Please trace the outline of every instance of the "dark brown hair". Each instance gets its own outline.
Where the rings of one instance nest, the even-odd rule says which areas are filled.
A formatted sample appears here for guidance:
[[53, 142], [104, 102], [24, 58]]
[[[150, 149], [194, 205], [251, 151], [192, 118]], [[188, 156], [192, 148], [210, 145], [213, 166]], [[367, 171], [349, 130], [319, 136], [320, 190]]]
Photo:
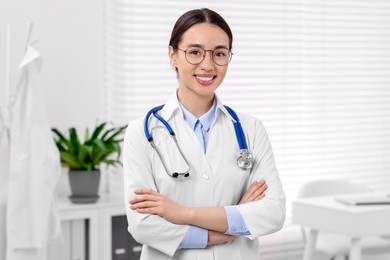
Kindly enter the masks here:
[[222, 16], [217, 13], [216, 12], [206, 8], [202, 8], [200, 9], [196, 9], [188, 11], [181, 16], [179, 18], [174, 25], [169, 43], [169, 46], [176, 50], [181, 39], [183, 34], [192, 26], [196, 24], [202, 23], [206, 23], [213, 24], [219, 27], [224, 31], [225, 31], [229, 38], [229, 49], [232, 49], [233, 36], [229, 26]]

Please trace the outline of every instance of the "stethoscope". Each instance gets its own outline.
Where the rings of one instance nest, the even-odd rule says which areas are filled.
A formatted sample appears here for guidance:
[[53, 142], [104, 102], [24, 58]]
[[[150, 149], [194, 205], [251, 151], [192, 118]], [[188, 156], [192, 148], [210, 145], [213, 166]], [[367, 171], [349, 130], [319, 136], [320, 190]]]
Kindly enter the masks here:
[[[185, 156], [179, 146], [176, 138], [175, 133], [167, 121], [158, 114], [157, 112], [161, 110], [165, 105], [161, 105], [151, 109], [146, 115], [144, 125], [144, 129], [145, 135], [148, 141], [155, 150], [160, 159], [165, 170], [168, 175], [172, 177], [176, 178], [180, 176], [187, 177], [190, 175], [190, 167], [188, 162]], [[149, 131], [148, 127], [149, 119], [152, 114], [163, 124], [173, 139], [176, 146], [180, 154], [187, 165], [187, 169], [182, 172], [171, 172], [168, 168], [160, 152], [154, 143], [153, 138]], [[251, 153], [249, 152], [245, 136], [238, 117], [236, 113], [229, 106], [224, 106], [233, 119], [232, 121], [233, 123], [239, 148], [239, 154], [237, 158], [237, 163], [238, 167], [244, 170], [250, 170], [253, 165], [253, 158]]]

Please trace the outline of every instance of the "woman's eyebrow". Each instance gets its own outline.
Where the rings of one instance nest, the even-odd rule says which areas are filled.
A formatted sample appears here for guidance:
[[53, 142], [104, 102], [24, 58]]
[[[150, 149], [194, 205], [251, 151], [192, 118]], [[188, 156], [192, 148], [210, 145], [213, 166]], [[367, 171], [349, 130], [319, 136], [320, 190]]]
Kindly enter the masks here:
[[[194, 43], [193, 44], [189, 44], [186, 46], [187, 48], [192, 47], [199, 47], [204, 49], [206, 47], [202, 44], [198, 44]], [[215, 49], [224, 48], [226, 49], [230, 49], [225, 45], [218, 45], [213, 48]]]
[[216, 45], [214, 49], [224, 48], [229, 50], [229, 48], [225, 45], [217, 45], [217, 47]]
[[187, 48], [192, 47], [199, 47], [204, 48], [204, 45], [200, 44], [192, 43], [193, 44], [189, 44], [186, 46]]

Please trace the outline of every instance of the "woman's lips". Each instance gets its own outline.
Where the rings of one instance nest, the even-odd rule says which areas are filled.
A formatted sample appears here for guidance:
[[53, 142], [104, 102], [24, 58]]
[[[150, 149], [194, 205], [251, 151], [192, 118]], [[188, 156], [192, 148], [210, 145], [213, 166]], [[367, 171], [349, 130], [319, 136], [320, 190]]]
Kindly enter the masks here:
[[201, 85], [206, 86], [211, 85], [213, 82], [215, 77], [213, 76], [203, 76], [195, 75], [195, 78], [197, 82]]

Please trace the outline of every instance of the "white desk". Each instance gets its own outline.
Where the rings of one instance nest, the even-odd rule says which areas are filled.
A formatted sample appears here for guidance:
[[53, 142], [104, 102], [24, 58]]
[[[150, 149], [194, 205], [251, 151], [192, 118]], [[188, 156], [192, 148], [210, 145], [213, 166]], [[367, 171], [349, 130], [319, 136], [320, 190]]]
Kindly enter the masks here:
[[119, 195], [102, 194], [96, 203], [86, 204], [74, 204], [66, 197], [59, 197], [58, 201], [58, 205], [61, 221], [84, 220], [89, 220], [89, 244], [88, 249], [89, 259], [94, 260], [100, 259], [105, 260], [111, 259], [111, 221], [113, 216], [125, 215], [125, 208], [123, 196]]
[[319, 229], [320, 230], [345, 235], [351, 238], [350, 256], [350, 260], [361, 260], [361, 238], [365, 236], [376, 235], [390, 235], [390, 205], [350, 206], [336, 201], [335, 197], [318, 197], [316, 198], [308, 198], [296, 200], [293, 204], [293, 213], [292, 222], [310, 228], [309, 236], [305, 248], [303, 260], [312, 260]]

